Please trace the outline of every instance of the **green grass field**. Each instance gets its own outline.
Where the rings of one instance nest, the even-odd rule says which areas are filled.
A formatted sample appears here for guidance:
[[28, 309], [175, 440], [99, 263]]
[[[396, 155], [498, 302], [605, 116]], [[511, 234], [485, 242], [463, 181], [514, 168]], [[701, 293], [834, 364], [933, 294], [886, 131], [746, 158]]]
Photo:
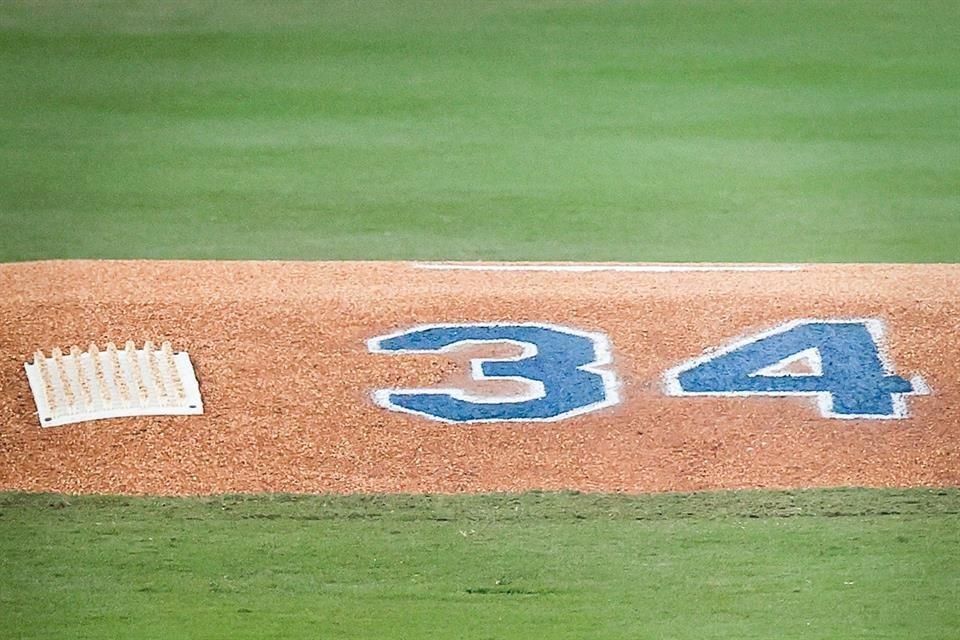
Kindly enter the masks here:
[[[960, 9], [955, 1], [815, 1], [459, 2], [46, 1], [6, 0], [0, 14], [0, 262], [50, 258], [183, 258], [861, 261], [960, 261]], [[185, 500], [0, 494], [0, 638], [646, 638], [953, 638], [960, 625], [960, 490], [770, 492], [625, 497], [554, 494], [511, 496], [221, 497]]]
[[373, 2], [134, 0], [90, 2], [6, 0], [0, 10], [0, 259], [59, 257], [576, 259], [580, 260], [957, 261], [960, 256], [960, 13], [955, 0], [682, 1], [590, 2], [425, 1]]
[[843, 491], [782, 493], [752, 492], [632, 497], [550, 494], [511, 496], [222, 497], [186, 500], [0, 495], [0, 602], [7, 637], [120, 638], [537, 638], [951, 638], [960, 626], [960, 565], [960, 491]]

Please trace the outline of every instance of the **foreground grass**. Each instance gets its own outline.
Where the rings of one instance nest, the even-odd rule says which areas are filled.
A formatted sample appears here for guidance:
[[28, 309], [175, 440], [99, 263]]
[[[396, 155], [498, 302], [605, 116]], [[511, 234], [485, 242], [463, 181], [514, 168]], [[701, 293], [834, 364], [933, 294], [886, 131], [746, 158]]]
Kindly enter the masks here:
[[12, 638], [287, 638], [691, 638], [947, 638], [960, 626], [960, 490], [756, 492], [631, 497], [555, 494], [465, 496], [227, 497], [183, 499], [0, 494], [0, 636]]
[[959, 261], [960, 233], [960, 23], [955, 2], [898, 0], [781, 0], [604, 2], [332, 1], [109, 0], [98, 2], [6, 0], [0, 11], [0, 261], [58, 257], [579, 259], [588, 260]]

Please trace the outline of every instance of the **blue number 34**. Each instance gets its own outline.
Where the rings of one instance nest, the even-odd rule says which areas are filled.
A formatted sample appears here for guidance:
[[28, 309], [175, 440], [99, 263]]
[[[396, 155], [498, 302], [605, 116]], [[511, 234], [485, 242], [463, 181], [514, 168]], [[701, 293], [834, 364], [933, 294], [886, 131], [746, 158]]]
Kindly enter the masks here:
[[877, 319], [853, 320], [804, 320], [793, 321], [766, 332], [751, 336], [670, 370], [664, 375], [667, 394], [678, 396], [740, 396], [763, 395], [774, 396], [807, 395], [815, 397], [821, 414], [826, 417], [839, 418], [895, 419], [908, 416], [905, 395], [930, 393], [920, 376], [908, 380], [894, 373], [882, 352], [883, 324]]
[[[443, 353], [464, 345], [504, 342], [519, 347], [519, 355], [507, 358], [475, 358], [470, 362], [473, 381], [507, 380], [519, 383], [524, 392], [508, 397], [475, 394], [459, 388], [383, 389], [374, 392], [374, 400], [383, 407], [448, 422], [555, 421], [617, 404], [620, 400], [616, 375], [606, 367], [611, 361], [610, 345], [605, 335], [550, 324], [526, 323], [427, 324], [367, 341], [372, 352], [403, 354]], [[893, 419], [907, 417], [906, 395], [930, 393], [921, 377], [907, 379], [894, 373], [883, 353], [883, 323], [875, 319], [831, 320], [799, 319], [739, 340], [666, 371], [663, 385], [668, 396], [813, 396], [822, 415], [831, 418]]]
[[375, 402], [386, 408], [419, 415], [440, 421], [460, 423], [501, 421], [556, 421], [619, 403], [618, 382], [614, 373], [602, 367], [610, 362], [610, 349], [606, 336], [554, 325], [527, 323], [423, 325], [368, 341], [369, 351], [399, 354], [443, 353], [464, 345], [508, 343], [520, 348], [520, 355], [508, 358], [476, 358], [471, 361], [472, 380], [509, 380], [520, 384], [526, 392], [510, 397], [471, 394], [468, 390], [453, 388], [401, 389], [382, 389], [374, 393]]

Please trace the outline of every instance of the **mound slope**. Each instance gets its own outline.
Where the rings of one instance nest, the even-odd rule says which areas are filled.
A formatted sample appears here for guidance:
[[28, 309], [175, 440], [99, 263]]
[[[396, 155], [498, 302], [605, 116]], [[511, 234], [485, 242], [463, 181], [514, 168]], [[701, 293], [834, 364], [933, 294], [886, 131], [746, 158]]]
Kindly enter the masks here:
[[[759, 487], [891, 486], [959, 486], [960, 475], [960, 268], [949, 265], [817, 265], [782, 271], [580, 271], [427, 269], [412, 263], [155, 262], [68, 261], [0, 265], [0, 489], [77, 493], [204, 494], [231, 492], [470, 492], [542, 489], [631, 492]], [[822, 415], [812, 397], [674, 397], [665, 390], [665, 372], [737, 340], [797, 319], [872, 319], [885, 325], [885, 352], [898, 375], [922, 377], [931, 393], [903, 398], [909, 414], [899, 419], [832, 418]], [[507, 421], [456, 424], [387, 409], [373, 401], [375, 390], [433, 387], [465, 390], [477, 397], [518, 395], [533, 388], [522, 380], [476, 381], [470, 358], [515, 360], [524, 354], [518, 344], [462, 344], [451, 350], [417, 354], [372, 352], [370, 339], [423, 325], [468, 323], [557, 325], [608, 338], [611, 361], [597, 368], [615, 373], [617, 402], [555, 422]], [[205, 415], [109, 419], [41, 429], [23, 365], [36, 350], [128, 341], [168, 341], [191, 356], [203, 396]], [[812, 375], [800, 357], [783, 372]]]

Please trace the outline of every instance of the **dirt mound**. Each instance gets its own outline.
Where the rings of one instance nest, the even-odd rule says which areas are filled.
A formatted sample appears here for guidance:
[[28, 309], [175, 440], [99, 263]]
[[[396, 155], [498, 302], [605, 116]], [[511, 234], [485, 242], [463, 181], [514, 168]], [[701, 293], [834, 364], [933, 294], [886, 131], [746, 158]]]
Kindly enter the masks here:
[[[634, 492], [754, 487], [873, 486], [959, 486], [960, 466], [960, 267], [943, 265], [822, 265], [776, 271], [538, 270], [433, 269], [409, 263], [153, 262], [70, 261], [1, 265], [0, 274], [0, 489], [78, 493], [201, 494], [228, 492], [465, 492], [553, 489]], [[728, 385], [706, 378], [687, 382], [666, 372], [713, 361], [744, 336], [794, 335], [790, 321], [845, 321], [862, 341], [874, 337], [895, 373], [918, 384], [913, 395], [882, 391], [877, 401], [892, 397], [889, 419], [828, 414], [820, 396], [679, 394], [670, 384]], [[190, 354], [206, 408], [203, 416], [117, 418], [42, 429], [23, 367], [35, 351], [131, 341], [169, 342]], [[466, 412], [497, 397], [525, 399], [546, 421], [519, 419], [456, 423], [382, 406], [409, 400], [382, 390], [432, 387], [446, 389], [444, 402]], [[796, 379], [846, 371], [840, 356], [820, 357], [829, 344], [806, 359], [797, 357], [750, 377]], [[377, 351], [370, 339], [392, 335], [426, 347]], [[594, 384], [600, 401], [580, 400], [572, 375]], [[423, 326], [438, 327], [443, 336], [402, 332]], [[572, 351], [592, 347], [592, 359], [570, 360]], [[547, 363], [548, 351], [562, 348], [565, 355]], [[545, 378], [541, 386], [513, 370]], [[516, 364], [535, 355], [540, 365]], [[450, 390], [467, 404], [452, 403]]]

